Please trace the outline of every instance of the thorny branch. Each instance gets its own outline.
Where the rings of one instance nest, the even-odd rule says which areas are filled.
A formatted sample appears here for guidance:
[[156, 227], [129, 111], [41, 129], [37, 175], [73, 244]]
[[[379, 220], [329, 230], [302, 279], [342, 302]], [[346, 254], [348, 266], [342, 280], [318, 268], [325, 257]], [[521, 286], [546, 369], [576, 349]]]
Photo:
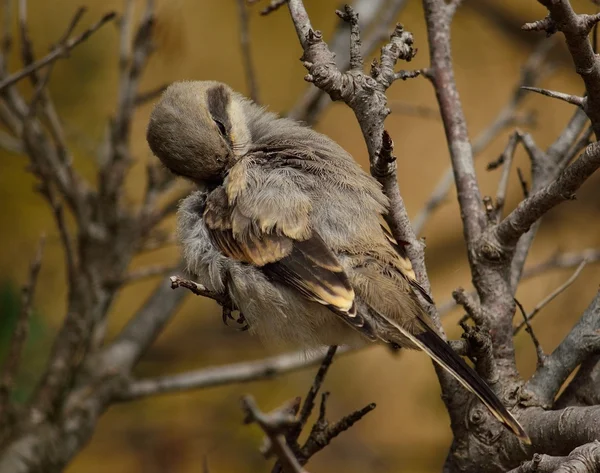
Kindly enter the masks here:
[[[312, 427], [308, 437], [301, 447], [298, 440], [314, 408], [316, 398], [321, 388], [328, 370], [337, 351], [337, 347], [331, 346], [327, 352], [315, 377], [312, 385], [300, 409], [300, 397], [294, 405], [293, 413], [295, 417], [294, 422], [289, 424], [283, 431], [286, 442], [294, 456], [301, 465], [305, 465], [311, 457], [326, 447], [337, 436], [351, 427], [377, 406], [372, 403], [346, 416], [337, 422], [331, 423], [326, 419], [326, 403], [329, 396], [328, 392], [322, 393], [318, 419]], [[285, 472], [285, 462], [280, 458], [274, 467], [272, 473], [281, 473], [282, 468]]]
[[302, 467], [287, 444], [285, 440], [284, 432], [292, 426], [296, 421], [293, 415], [290, 411], [290, 406], [285, 406], [270, 413], [266, 414], [260, 411], [254, 400], [251, 396], [244, 396], [241, 401], [243, 409], [246, 415], [244, 423], [257, 423], [265, 433], [269, 440], [268, 446], [262, 452], [266, 454], [275, 454], [281, 463], [285, 473], [308, 473]]

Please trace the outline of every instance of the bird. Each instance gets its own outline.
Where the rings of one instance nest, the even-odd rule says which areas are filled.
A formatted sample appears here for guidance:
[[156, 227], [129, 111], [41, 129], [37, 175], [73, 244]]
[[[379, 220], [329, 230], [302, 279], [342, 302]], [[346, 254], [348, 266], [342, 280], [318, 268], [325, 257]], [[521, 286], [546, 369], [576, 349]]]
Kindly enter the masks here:
[[240, 94], [224, 83], [213, 81], [180, 81], [169, 85], [153, 108], [145, 135], [152, 153], [174, 174], [194, 183], [197, 189], [181, 201], [177, 214], [177, 233], [187, 271], [209, 290], [227, 295], [243, 315], [250, 332], [260, 337], [265, 343], [295, 345], [307, 350], [330, 345], [362, 346], [371, 343], [422, 350], [480, 400], [499, 421], [525, 443], [530, 444], [528, 435], [483, 379], [440, 337], [417, 294], [433, 304], [430, 294], [418, 283], [404, 243], [396, 241], [381, 221], [390, 204], [377, 180], [363, 170], [348, 152], [330, 138], [297, 121], [281, 117]]

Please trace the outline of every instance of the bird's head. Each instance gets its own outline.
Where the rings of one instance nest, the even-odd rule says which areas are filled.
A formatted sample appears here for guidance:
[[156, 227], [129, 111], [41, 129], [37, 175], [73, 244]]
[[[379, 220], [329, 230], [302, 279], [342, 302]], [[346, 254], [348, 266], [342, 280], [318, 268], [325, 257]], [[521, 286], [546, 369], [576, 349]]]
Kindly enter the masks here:
[[152, 151], [173, 173], [187, 178], [197, 183], [221, 182], [226, 172], [249, 147], [251, 138], [244, 114], [243, 98], [226, 85], [215, 81], [187, 81], [174, 83], [168, 87], [152, 111], [147, 131], [147, 140]]

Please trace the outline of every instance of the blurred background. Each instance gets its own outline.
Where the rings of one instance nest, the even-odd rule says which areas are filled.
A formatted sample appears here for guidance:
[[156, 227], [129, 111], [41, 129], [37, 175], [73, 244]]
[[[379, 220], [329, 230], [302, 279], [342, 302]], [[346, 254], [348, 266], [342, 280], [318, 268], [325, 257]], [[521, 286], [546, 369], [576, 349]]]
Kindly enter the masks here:
[[[243, 426], [238, 400], [243, 393], [252, 393], [265, 411], [297, 395], [305, 395], [314, 374], [314, 368], [274, 380], [164, 396], [115, 406], [103, 417], [91, 442], [67, 469], [69, 473], [199, 472], [206, 457], [212, 473], [268, 471], [270, 467], [258, 451], [262, 435], [256, 426]], [[397, 357], [378, 347], [338, 358], [324, 382], [330, 392], [329, 417], [334, 420], [369, 403], [377, 403], [377, 409], [315, 457], [307, 468], [312, 472], [439, 472], [452, 438], [432, 364], [424, 354], [403, 352]], [[0, 152], [0, 357], [4, 355], [19, 305], [20, 291], [40, 233], [47, 232], [48, 240], [18, 394], [24, 400], [39, 376], [64, 313], [66, 289], [61, 246], [48, 205], [36, 192], [24, 157]], [[522, 23], [543, 18], [546, 11], [534, 0], [474, 0], [464, 2], [453, 23], [453, 48], [456, 77], [472, 139], [482, 132], [509, 100], [524, 62], [544, 34], [521, 32]], [[239, 43], [239, 16], [235, 0], [157, 0], [157, 49], [144, 76], [141, 91], [180, 79], [216, 79], [246, 93], [247, 89]], [[75, 154], [77, 168], [93, 179], [95, 168], [94, 155], [116, 106], [118, 29], [110, 24], [74, 50], [70, 58], [56, 63], [50, 87]], [[395, 141], [401, 190], [411, 218], [418, 213], [450, 162], [432, 88], [424, 78], [395, 83], [388, 92], [393, 113], [385, 123]], [[212, 301], [191, 296], [137, 368], [138, 376], [155, 376], [276, 354], [248, 336], [222, 324], [218, 306]], [[306, 88], [299, 44], [285, 8], [266, 17], [259, 16], [262, 3], [249, 8], [251, 48], [261, 102], [277, 113], [289, 111]], [[600, 176], [596, 175], [582, 188], [576, 201], [563, 204], [545, 218], [527, 264], [546, 260], [556, 253], [600, 246]], [[457, 286], [472, 287], [454, 192], [424, 228], [427, 262], [435, 300], [443, 305]], [[545, 308], [532, 325], [546, 351], [553, 350], [594, 296], [600, 279], [600, 265], [590, 263], [572, 286]], [[77, 7], [88, 6], [87, 25], [109, 10], [122, 11], [121, 0], [29, 0], [30, 29], [38, 55], [43, 55], [62, 33]], [[561, 131], [573, 112], [573, 106], [532, 94], [523, 101], [522, 111], [535, 113], [535, 125], [527, 127], [540, 147], [546, 148]], [[314, 126], [349, 150], [362, 165], [368, 167], [366, 148], [353, 114], [344, 104], [331, 104]], [[135, 205], [144, 189], [146, 163], [153, 158], [145, 141], [145, 130], [152, 103], [137, 110], [132, 137], [136, 164], [129, 176], [128, 199]], [[115, 336], [157, 283], [168, 284], [165, 276], [127, 286], [112, 310], [110, 334]], [[579, 95], [583, 89], [560, 38], [549, 57], [554, 72], [544, 80], [543, 87]], [[419, 52], [407, 69], [427, 67], [429, 58], [421, 2], [410, 0], [398, 18], [413, 35]], [[571, 275], [573, 269], [551, 271], [522, 283], [517, 296], [528, 310]], [[507, 128], [478, 158], [477, 167], [483, 194], [495, 195], [499, 172], [486, 172], [486, 164], [500, 156], [510, 132]], [[313, 25], [329, 37], [339, 22], [333, 11], [340, 6], [337, 1], [306, 0]], [[518, 366], [525, 378], [535, 369], [535, 350], [524, 331], [516, 339]], [[515, 169], [520, 166], [529, 180], [528, 156], [519, 147], [510, 180], [508, 210], [523, 197]], [[177, 262], [178, 248], [174, 245], [137, 257], [134, 267]], [[463, 313], [456, 309], [443, 318], [449, 336], [456, 339], [462, 333], [456, 322]], [[587, 0], [572, 1], [576, 11], [594, 13], [596, 7]], [[414, 106], [432, 108], [415, 115]], [[13, 71], [18, 67], [17, 57], [13, 57]]]

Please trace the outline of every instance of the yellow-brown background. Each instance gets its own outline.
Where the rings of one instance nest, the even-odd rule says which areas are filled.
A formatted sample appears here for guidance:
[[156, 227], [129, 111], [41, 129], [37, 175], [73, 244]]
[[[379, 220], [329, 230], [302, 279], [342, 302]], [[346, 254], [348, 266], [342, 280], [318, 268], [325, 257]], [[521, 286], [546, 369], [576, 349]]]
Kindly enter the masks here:
[[[314, 369], [270, 381], [160, 397], [113, 407], [102, 419], [91, 442], [66, 471], [72, 473], [199, 472], [205, 454], [214, 473], [266, 471], [268, 467], [257, 450], [262, 436], [256, 428], [243, 426], [237, 400], [244, 393], [252, 393], [265, 410], [307, 391]], [[406, 353], [394, 358], [378, 347], [338, 359], [324, 385], [331, 392], [329, 416], [333, 419], [373, 401], [379, 407], [310, 462], [310, 472], [399, 471], [421, 473], [439, 471], [451, 439], [448, 421], [431, 364], [422, 353]], [[34, 179], [25, 171], [26, 159], [2, 152], [0, 159], [0, 279], [4, 308], [8, 307], [24, 277], [37, 240], [43, 230], [49, 237], [36, 303], [36, 314], [20, 380], [21, 396], [25, 395], [43, 366], [53, 336], [63, 317], [65, 287], [61, 248], [47, 204], [33, 192]], [[178, 79], [213, 79], [225, 81], [240, 91], [246, 90], [238, 43], [238, 16], [234, 0], [158, 0], [158, 49], [144, 76], [142, 89]], [[457, 81], [472, 138], [485, 127], [509, 97], [532, 43], [518, 34], [510, 36], [466, 5], [457, 15], [452, 33]], [[50, 87], [66, 125], [79, 169], [90, 178], [95, 173], [92, 151], [101, 140], [106, 122], [114, 111], [117, 80], [117, 28], [110, 24], [73, 52], [71, 59], [57, 63]], [[249, 337], [223, 325], [213, 302], [190, 297], [137, 369], [140, 375], [164, 374], [272, 354]], [[296, 36], [285, 10], [261, 19], [257, 7], [251, 9], [251, 38], [262, 102], [277, 112], [289, 109], [306, 86]], [[411, 216], [416, 214], [449, 162], [441, 122], [393, 114], [386, 122], [396, 144], [401, 189]], [[600, 244], [598, 175], [578, 193], [579, 200], [564, 205], [546, 218], [529, 261], [540, 260], [559, 250], [574, 250]], [[426, 227], [427, 261], [437, 302], [446, 302], [455, 286], [470, 285], [455, 194]], [[553, 349], [594, 295], [600, 275], [598, 267], [590, 264], [573, 287], [554, 301], [533, 324], [546, 350]], [[38, 54], [42, 55], [62, 31], [78, 5], [89, 6], [88, 23], [110, 9], [121, 10], [122, 1], [77, 0], [29, 0], [30, 25]], [[352, 113], [343, 105], [332, 105], [316, 127], [346, 147], [365, 166], [366, 149]], [[540, 147], [548, 145], [570, 117], [572, 107], [543, 97], [528, 97], [524, 107], [538, 109], [538, 124], [533, 133]], [[135, 204], [144, 186], [144, 166], [152, 157], [143, 137], [150, 108], [147, 104], [136, 113], [132, 135], [132, 147], [136, 161], [128, 182], [129, 198]], [[132, 285], [122, 293], [112, 311], [110, 335], [115, 335], [159, 280]], [[412, 1], [401, 17], [420, 51], [410, 67], [425, 67], [428, 61], [423, 15], [419, 2]], [[421, 78], [394, 85], [389, 92], [391, 101], [436, 106], [430, 83]], [[567, 272], [556, 271], [521, 285], [519, 299], [529, 308], [568, 276]], [[580, 94], [582, 87], [562, 49], [556, 57], [558, 70], [544, 85], [552, 89]], [[336, 1], [306, 1], [313, 25], [328, 33], [334, 28]], [[506, 132], [481, 157], [477, 166], [484, 194], [494, 194], [498, 173], [486, 173], [484, 164], [498, 156], [505, 142]], [[522, 21], [540, 19], [546, 14], [536, 1], [497, 1], [496, 5]], [[519, 366], [526, 377], [535, 367], [534, 351], [525, 333], [516, 338]], [[134, 266], [177, 260], [176, 247], [139, 257]], [[450, 335], [458, 338], [457, 310], [443, 321]], [[509, 206], [516, 204], [520, 191], [513, 172]], [[527, 157], [519, 149], [516, 165], [528, 170]], [[590, 2], [574, 2], [578, 9], [593, 12]]]

